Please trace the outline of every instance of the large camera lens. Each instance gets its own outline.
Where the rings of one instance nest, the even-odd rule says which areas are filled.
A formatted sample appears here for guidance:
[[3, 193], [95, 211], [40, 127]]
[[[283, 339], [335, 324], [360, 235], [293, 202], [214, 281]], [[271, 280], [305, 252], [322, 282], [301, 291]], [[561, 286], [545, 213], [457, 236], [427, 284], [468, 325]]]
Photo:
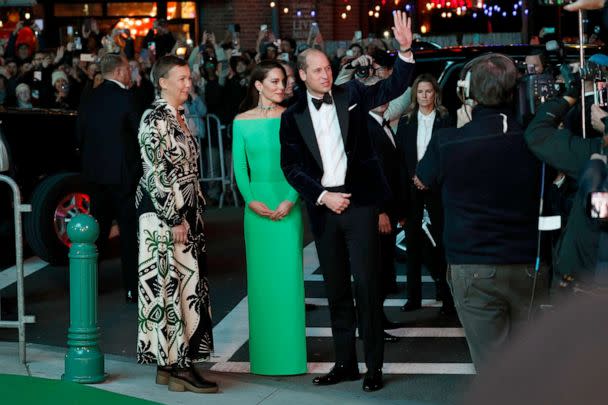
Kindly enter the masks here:
[[360, 79], [365, 79], [369, 77], [371, 73], [371, 69], [370, 66], [359, 66], [357, 68], [356, 67], [355, 76]]

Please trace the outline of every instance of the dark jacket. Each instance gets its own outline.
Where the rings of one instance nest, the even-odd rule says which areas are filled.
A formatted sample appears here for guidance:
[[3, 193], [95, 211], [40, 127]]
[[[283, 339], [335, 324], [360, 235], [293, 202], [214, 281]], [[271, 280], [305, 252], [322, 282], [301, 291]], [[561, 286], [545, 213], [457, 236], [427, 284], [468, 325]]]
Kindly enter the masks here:
[[442, 129], [432, 138], [426, 153], [417, 168], [417, 175], [426, 186], [441, 190], [445, 221], [444, 230], [444, 242], [448, 264], [534, 264], [536, 256], [538, 211], [539, 204], [541, 165], [528, 149], [523, 138], [523, 129], [517, 122], [510, 110], [478, 106], [473, 110], [472, 121], [461, 128]]
[[136, 185], [142, 173], [142, 166], [138, 141], [138, 131], [139, 123], [142, 112], [138, 106], [132, 93], [119, 87], [116, 83], [106, 80], [81, 104], [77, 124], [77, 135], [81, 146], [82, 166], [82, 173], [86, 180], [97, 184], [112, 185], [123, 185], [129, 188]]
[[[410, 115], [402, 117], [399, 122], [397, 132], [397, 140], [401, 155], [403, 172], [402, 177], [404, 181], [402, 186], [405, 193], [404, 203], [406, 212], [410, 209], [411, 201], [416, 198], [418, 194], [436, 194], [436, 198], [440, 198], [439, 190], [435, 190], [421, 191], [416, 188], [412, 180], [416, 173], [416, 169], [418, 165], [417, 152], [417, 141], [418, 129], [417, 110]], [[433, 125], [432, 132], [433, 136], [440, 129], [452, 126], [452, 121], [448, 114], [442, 117], [437, 111]]]
[[[584, 167], [593, 153], [605, 153], [603, 146], [603, 138], [596, 138], [584, 139], [574, 135], [567, 129], [556, 129], [562, 118], [569, 109], [569, 104], [561, 98], [556, 100], [552, 100], [541, 105], [535, 117], [529, 125], [525, 133], [525, 138], [529, 147], [534, 154], [549, 165], [564, 172], [573, 179], [578, 179]], [[569, 218], [555, 249], [554, 270], [560, 274], [576, 274], [584, 277], [592, 274], [596, 268], [599, 231], [597, 224], [590, 220], [585, 209], [586, 201], [586, 193], [579, 189], [574, 199]]]
[[[398, 59], [395, 64], [393, 74], [387, 79], [379, 82], [372, 86], [366, 86], [355, 80], [349, 81], [343, 85], [334, 87], [332, 91], [347, 159], [347, 167], [345, 186], [348, 192], [352, 194], [351, 203], [364, 206], [377, 206], [381, 211], [391, 196], [377, 157], [373, 149], [367, 129], [367, 121], [368, 111], [397, 97], [403, 93], [411, 82], [414, 65]], [[316, 205], [317, 199], [324, 190], [321, 181], [323, 175], [322, 162], [308, 105], [305, 94], [282, 114], [280, 131], [281, 151], [281, 165], [287, 181], [301, 194], [307, 205], [313, 231], [317, 236], [323, 229], [321, 210], [327, 210], [326, 207]]]
[[394, 133], [393, 136], [395, 143], [391, 142], [383, 126], [375, 118], [368, 114], [368, 131], [372, 144], [377, 155], [391, 193], [391, 197], [388, 201], [385, 208], [386, 212], [393, 220], [397, 220], [405, 216], [404, 207], [404, 203], [405, 195], [404, 191], [401, 166], [401, 159], [402, 153]]

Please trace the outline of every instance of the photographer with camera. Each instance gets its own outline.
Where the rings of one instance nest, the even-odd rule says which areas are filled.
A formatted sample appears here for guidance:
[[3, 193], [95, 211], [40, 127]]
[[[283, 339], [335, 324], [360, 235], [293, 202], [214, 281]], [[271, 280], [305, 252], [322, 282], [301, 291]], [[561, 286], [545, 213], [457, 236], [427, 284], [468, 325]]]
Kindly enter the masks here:
[[541, 186], [541, 164], [529, 151], [523, 138], [523, 128], [517, 121], [513, 112], [513, 99], [518, 73], [515, 63], [505, 55], [493, 53], [474, 58], [463, 69], [459, 84], [463, 101], [473, 104], [471, 121], [460, 128], [444, 128], [435, 133], [422, 160], [418, 164], [414, 181], [419, 189], [441, 190], [444, 218], [444, 243], [448, 269], [447, 279], [452, 291], [456, 310], [463, 326], [473, 361], [478, 372], [490, 354], [503, 346], [522, 330], [528, 319], [532, 308], [530, 302], [536, 286], [536, 294], [540, 296], [545, 288], [546, 267], [542, 265], [539, 271], [535, 272], [534, 264], [537, 259], [537, 232], [539, 197]]
[[[390, 76], [395, 59], [395, 54], [384, 51], [377, 50], [371, 55], [363, 55], [358, 57], [343, 65], [335, 81], [337, 85], [343, 84], [355, 78], [369, 85], [376, 81], [384, 79]], [[394, 131], [398, 118], [399, 120], [410, 104], [411, 94], [411, 88], [408, 88], [402, 95], [394, 99], [389, 102], [388, 108], [384, 109], [383, 117], [390, 123]]]
[[[552, 167], [563, 172], [572, 179], [578, 179], [583, 168], [594, 153], [605, 154], [608, 143], [608, 136], [584, 139], [575, 135], [567, 128], [558, 129], [561, 120], [572, 106], [577, 102], [581, 92], [581, 83], [579, 75], [572, 72], [571, 68], [564, 64], [560, 69], [566, 85], [566, 91], [563, 97], [543, 103], [525, 133], [525, 139], [532, 153]], [[567, 223], [554, 252], [554, 272], [561, 277], [562, 283], [568, 284], [575, 280], [584, 283], [592, 278], [596, 267], [598, 248], [598, 227], [589, 218], [585, 210], [586, 195], [580, 188], [575, 195], [572, 208]], [[605, 126], [603, 120], [608, 114], [596, 105], [591, 107], [591, 123], [596, 130], [605, 133]]]

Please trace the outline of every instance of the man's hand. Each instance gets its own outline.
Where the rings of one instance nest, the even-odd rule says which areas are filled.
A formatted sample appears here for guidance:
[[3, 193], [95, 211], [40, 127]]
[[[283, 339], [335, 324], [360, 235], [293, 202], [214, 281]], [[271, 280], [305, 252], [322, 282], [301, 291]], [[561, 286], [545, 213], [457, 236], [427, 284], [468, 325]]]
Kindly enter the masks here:
[[428, 187], [416, 176], [415, 175], [412, 179], [413, 182], [416, 187], [421, 191], [428, 190]]
[[294, 205], [291, 201], [285, 201], [281, 202], [281, 203], [274, 212], [271, 216], [270, 219], [274, 220], [276, 221], [281, 220], [289, 214]]
[[394, 37], [400, 45], [400, 49], [407, 49], [411, 48], [413, 37], [411, 29], [411, 20], [406, 13], [398, 10], [393, 12], [394, 21], [394, 25], [392, 29]]
[[351, 194], [335, 192], [326, 192], [321, 201], [328, 208], [335, 213], [340, 214], [346, 210], [350, 204], [350, 200]]
[[567, 5], [563, 8], [568, 11], [589, 10], [595, 10], [603, 8], [606, 0], [578, 0], [571, 4]]
[[593, 104], [591, 107], [591, 120], [592, 126], [595, 130], [604, 134], [606, 129], [604, 124], [603, 119], [608, 116], [608, 112], [604, 111], [599, 105]]
[[270, 218], [272, 214], [273, 216], [274, 211], [270, 210], [264, 203], [257, 201], [253, 201], [249, 203], [249, 208], [254, 211], [254, 212], [260, 216]]
[[392, 228], [389, 217], [386, 213], [381, 213], [379, 216], [378, 225], [378, 229], [380, 234], [389, 234], [392, 232]]
[[371, 65], [373, 60], [371, 56], [367, 55], [363, 55], [351, 61], [350, 64], [352, 67], [361, 66], [369, 66]]

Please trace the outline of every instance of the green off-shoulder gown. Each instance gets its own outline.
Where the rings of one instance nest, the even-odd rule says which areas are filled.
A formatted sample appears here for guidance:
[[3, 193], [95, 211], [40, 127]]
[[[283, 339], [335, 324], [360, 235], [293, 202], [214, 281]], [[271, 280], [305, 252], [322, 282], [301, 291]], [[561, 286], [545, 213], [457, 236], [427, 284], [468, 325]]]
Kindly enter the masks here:
[[[251, 372], [264, 375], [285, 375], [302, 374], [307, 372], [304, 291], [302, 267], [302, 253], [303, 235], [301, 209], [298, 194], [286, 181], [280, 165], [279, 117], [266, 119], [235, 120], [233, 128], [233, 158], [236, 181], [246, 203], [244, 223], [247, 265], [249, 320], [249, 345]], [[270, 210], [274, 210], [285, 200], [293, 201], [294, 205], [288, 216], [279, 221], [273, 221], [258, 215], [247, 206], [251, 201], [264, 202]]]

